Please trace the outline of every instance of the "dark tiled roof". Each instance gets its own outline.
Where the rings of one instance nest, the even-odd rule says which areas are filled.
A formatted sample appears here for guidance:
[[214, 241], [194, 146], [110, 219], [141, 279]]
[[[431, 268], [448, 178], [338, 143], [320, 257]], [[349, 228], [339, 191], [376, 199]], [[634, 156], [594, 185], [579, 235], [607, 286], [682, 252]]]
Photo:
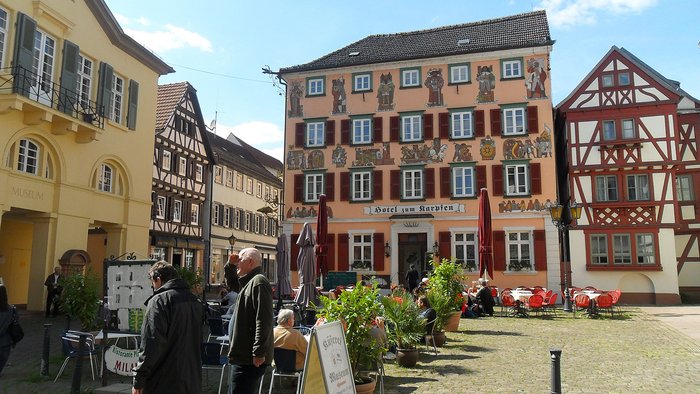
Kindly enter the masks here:
[[[530, 47], [553, 44], [550, 34], [545, 11], [535, 11], [501, 18], [418, 31], [392, 34], [372, 35], [306, 64], [279, 69], [281, 73], [288, 73], [396, 61], [436, 57], [441, 56], [485, 52], [500, 50]], [[469, 41], [459, 43], [461, 39]]]
[[[236, 137], [242, 144], [240, 145], [219, 136], [214, 133], [207, 131], [207, 136], [213, 152], [215, 164], [226, 166], [265, 182], [273, 186], [280, 188], [282, 187], [282, 181], [265, 168], [265, 166], [257, 157], [261, 155], [267, 156], [267, 155], [252, 147]], [[269, 156], [267, 160], [273, 160], [279, 163], [280, 171], [283, 165], [277, 160]]]
[[156, 130], [160, 130], [164, 128], [170, 118], [174, 114], [177, 107], [183, 99], [185, 93], [190, 86], [188, 82], [177, 82], [179, 83], [167, 84], [158, 86], [157, 106], [156, 115]]

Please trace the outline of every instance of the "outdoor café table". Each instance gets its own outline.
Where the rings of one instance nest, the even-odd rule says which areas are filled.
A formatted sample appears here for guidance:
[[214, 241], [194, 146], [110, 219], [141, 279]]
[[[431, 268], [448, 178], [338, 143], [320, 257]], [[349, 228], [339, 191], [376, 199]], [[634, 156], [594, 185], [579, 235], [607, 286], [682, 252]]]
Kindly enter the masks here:
[[520, 317], [528, 317], [528, 314], [526, 308], [524, 308], [524, 305], [529, 299], [533, 294], [530, 290], [520, 290], [516, 289], [511, 291], [511, 295], [512, 295], [515, 301], [516, 306], [515, 311], [515, 316]]
[[587, 310], [588, 317], [594, 318], [599, 316], [596, 299], [603, 293], [600, 292], [587, 290], [583, 290], [585, 291], [578, 292], [574, 294], [574, 299], [577, 294], [584, 294], [588, 296], [590, 301]]

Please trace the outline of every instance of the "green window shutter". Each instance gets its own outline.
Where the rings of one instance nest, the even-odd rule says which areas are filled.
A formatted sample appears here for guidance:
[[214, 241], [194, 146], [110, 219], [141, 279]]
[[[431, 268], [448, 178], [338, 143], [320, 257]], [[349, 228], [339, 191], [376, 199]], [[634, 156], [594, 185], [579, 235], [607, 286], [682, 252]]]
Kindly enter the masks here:
[[14, 80], [14, 92], [25, 96], [29, 96], [31, 83], [31, 79], [28, 73], [31, 72], [34, 55], [34, 38], [37, 25], [33, 19], [22, 13], [18, 13], [17, 18], [17, 31], [15, 39], [15, 48], [13, 62], [13, 72], [17, 74]]
[[108, 110], [111, 105], [112, 100], [111, 87], [112, 89], [113, 67], [106, 63], [102, 62], [101, 61], [99, 69], [99, 79], [97, 97], [97, 111], [99, 115], [105, 117], [109, 113]]
[[74, 108], [77, 112], [77, 106], [78, 96], [76, 91], [77, 83], [77, 78], [79, 63], [79, 46], [65, 39], [63, 49], [63, 61], [60, 80], [60, 87], [58, 109], [66, 114], [73, 115]]
[[139, 83], [133, 80], [130, 80], [129, 87], [129, 96], [127, 118], [127, 127], [131, 130], [135, 130], [136, 126], [137, 114], [138, 103]]

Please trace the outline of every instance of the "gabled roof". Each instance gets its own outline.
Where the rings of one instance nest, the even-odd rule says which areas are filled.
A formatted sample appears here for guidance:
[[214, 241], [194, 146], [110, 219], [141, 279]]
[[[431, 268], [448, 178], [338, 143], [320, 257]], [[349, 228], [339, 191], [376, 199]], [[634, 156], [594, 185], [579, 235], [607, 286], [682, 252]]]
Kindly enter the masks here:
[[156, 117], [156, 130], [162, 130], [166, 125], [171, 116], [173, 115], [177, 107], [182, 100], [190, 85], [188, 82], [179, 82], [177, 83], [167, 84], [158, 86]]
[[417, 31], [392, 34], [372, 35], [306, 64], [279, 69], [281, 74], [297, 72], [397, 61], [427, 58], [450, 55], [454, 55], [550, 45], [555, 42], [551, 39], [545, 11], [541, 10], [494, 19]]
[[267, 156], [266, 161], [275, 161], [280, 164], [280, 170], [282, 166], [278, 160], [254, 148], [236, 137], [241, 144], [236, 143], [225, 138], [219, 136], [214, 133], [207, 131], [207, 136], [210, 143], [213, 154], [215, 164], [226, 166], [265, 182], [275, 187], [282, 188], [282, 181], [267, 170], [265, 165], [257, 158], [262, 155]]
[[269, 155], [246, 143], [246, 142], [232, 134], [232, 135], [240, 144], [244, 148], [262, 165], [270, 169], [273, 169], [280, 173], [283, 171], [283, 163], [277, 159]]

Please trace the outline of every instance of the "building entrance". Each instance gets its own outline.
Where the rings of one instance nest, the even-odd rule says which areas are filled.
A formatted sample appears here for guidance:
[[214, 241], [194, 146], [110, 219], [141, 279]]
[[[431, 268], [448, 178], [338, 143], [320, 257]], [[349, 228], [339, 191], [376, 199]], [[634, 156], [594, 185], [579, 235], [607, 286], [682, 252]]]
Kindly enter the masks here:
[[399, 282], [408, 289], [408, 284], [406, 280], [406, 274], [409, 270], [410, 265], [414, 264], [422, 279], [423, 273], [430, 268], [427, 263], [426, 259], [427, 245], [427, 233], [398, 233], [398, 268]]

